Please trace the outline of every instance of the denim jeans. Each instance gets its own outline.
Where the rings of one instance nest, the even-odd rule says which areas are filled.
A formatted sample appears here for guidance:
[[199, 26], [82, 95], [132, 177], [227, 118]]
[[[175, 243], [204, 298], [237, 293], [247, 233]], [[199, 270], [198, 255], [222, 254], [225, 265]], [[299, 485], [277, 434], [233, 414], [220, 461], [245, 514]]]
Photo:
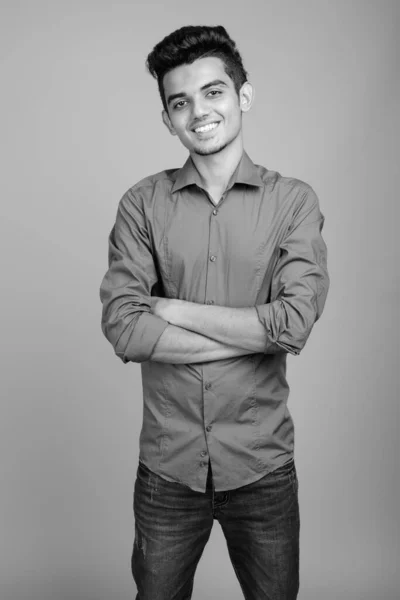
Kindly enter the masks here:
[[132, 571], [138, 592], [135, 600], [191, 600], [195, 571], [211, 532], [214, 519], [219, 521], [225, 537], [231, 561], [246, 600], [296, 600], [299, 587], [299, 536], [300, 524], [298, 498], [298, 483], [294, 459], [287, 463], [255, 482], [237, 489], [224, 492], [215, 492], [210, 469], [206, 493], [197, 492], [181, 484], [168, 482], [151, 472], [146, 466], [139, 462], [134, 494], [135, 535], [132, 557]]

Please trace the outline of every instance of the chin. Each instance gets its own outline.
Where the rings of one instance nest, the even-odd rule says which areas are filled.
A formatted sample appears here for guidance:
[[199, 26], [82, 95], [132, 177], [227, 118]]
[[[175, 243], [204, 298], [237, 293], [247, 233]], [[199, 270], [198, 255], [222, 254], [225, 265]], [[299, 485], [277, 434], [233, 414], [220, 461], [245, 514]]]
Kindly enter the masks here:
[[194, 147], [193, 152], [201, 156], [206, 156], [216, 154], [222, 151], [226, 148], [228, 144], [227, 143], [223, 143], [214, 147], [208, 148], [201, 148], [203, 147], [195, 148]]

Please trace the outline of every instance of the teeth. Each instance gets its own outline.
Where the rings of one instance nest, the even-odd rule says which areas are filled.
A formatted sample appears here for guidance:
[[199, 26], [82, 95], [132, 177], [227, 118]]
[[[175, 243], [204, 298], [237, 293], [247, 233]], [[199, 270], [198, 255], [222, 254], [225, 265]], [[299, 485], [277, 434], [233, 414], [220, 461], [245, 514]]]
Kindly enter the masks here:
[[218, 123], [214, 122], [204, 126], [196, 128], [195, 131], [195, 132], [200, 133], [209, 131], [217, 127]]

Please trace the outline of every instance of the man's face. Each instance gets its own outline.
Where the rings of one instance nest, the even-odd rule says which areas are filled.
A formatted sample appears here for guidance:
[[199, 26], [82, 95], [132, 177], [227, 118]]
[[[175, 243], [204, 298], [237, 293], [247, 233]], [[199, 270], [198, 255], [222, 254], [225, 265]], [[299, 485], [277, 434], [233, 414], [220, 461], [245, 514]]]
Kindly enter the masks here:
[[182, 65], [168, 72], [164, 77], [163, 83], [168, 112], [163, 110], [163, 121], [173, 135], [177, 135], [184, 146], [192, 153], [203, 155], [210, 155], [221, 151], [241, 135], [242, 119], [242, 112], [248, 110], [251, 104], [251, 84], [245, 83], [242, 87], [238, 96], [231, 78], [226, 74], [223, 61], [216, 57], [206, 57], [197, 60], [191, 64]]

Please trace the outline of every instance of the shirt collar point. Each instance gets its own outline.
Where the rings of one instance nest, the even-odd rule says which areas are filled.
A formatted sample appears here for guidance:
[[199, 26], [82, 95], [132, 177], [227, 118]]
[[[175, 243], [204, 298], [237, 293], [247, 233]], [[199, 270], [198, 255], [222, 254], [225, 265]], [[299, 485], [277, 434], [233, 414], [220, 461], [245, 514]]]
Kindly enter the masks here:
[[[232, 186], [236, 183], [240, 183], [258, 187], [264, 187], [264, 182], [260, 175], [257, 167], [252, 161], [246, 152], [244, 151], [233, 178]], [[183, 166], [177, 170], [175, 180], [171, 189], [171, 193], [174, 193], [190, 185], [195, 184], [201, 186], [200, 176], [190, 156], [189, 156]]]

